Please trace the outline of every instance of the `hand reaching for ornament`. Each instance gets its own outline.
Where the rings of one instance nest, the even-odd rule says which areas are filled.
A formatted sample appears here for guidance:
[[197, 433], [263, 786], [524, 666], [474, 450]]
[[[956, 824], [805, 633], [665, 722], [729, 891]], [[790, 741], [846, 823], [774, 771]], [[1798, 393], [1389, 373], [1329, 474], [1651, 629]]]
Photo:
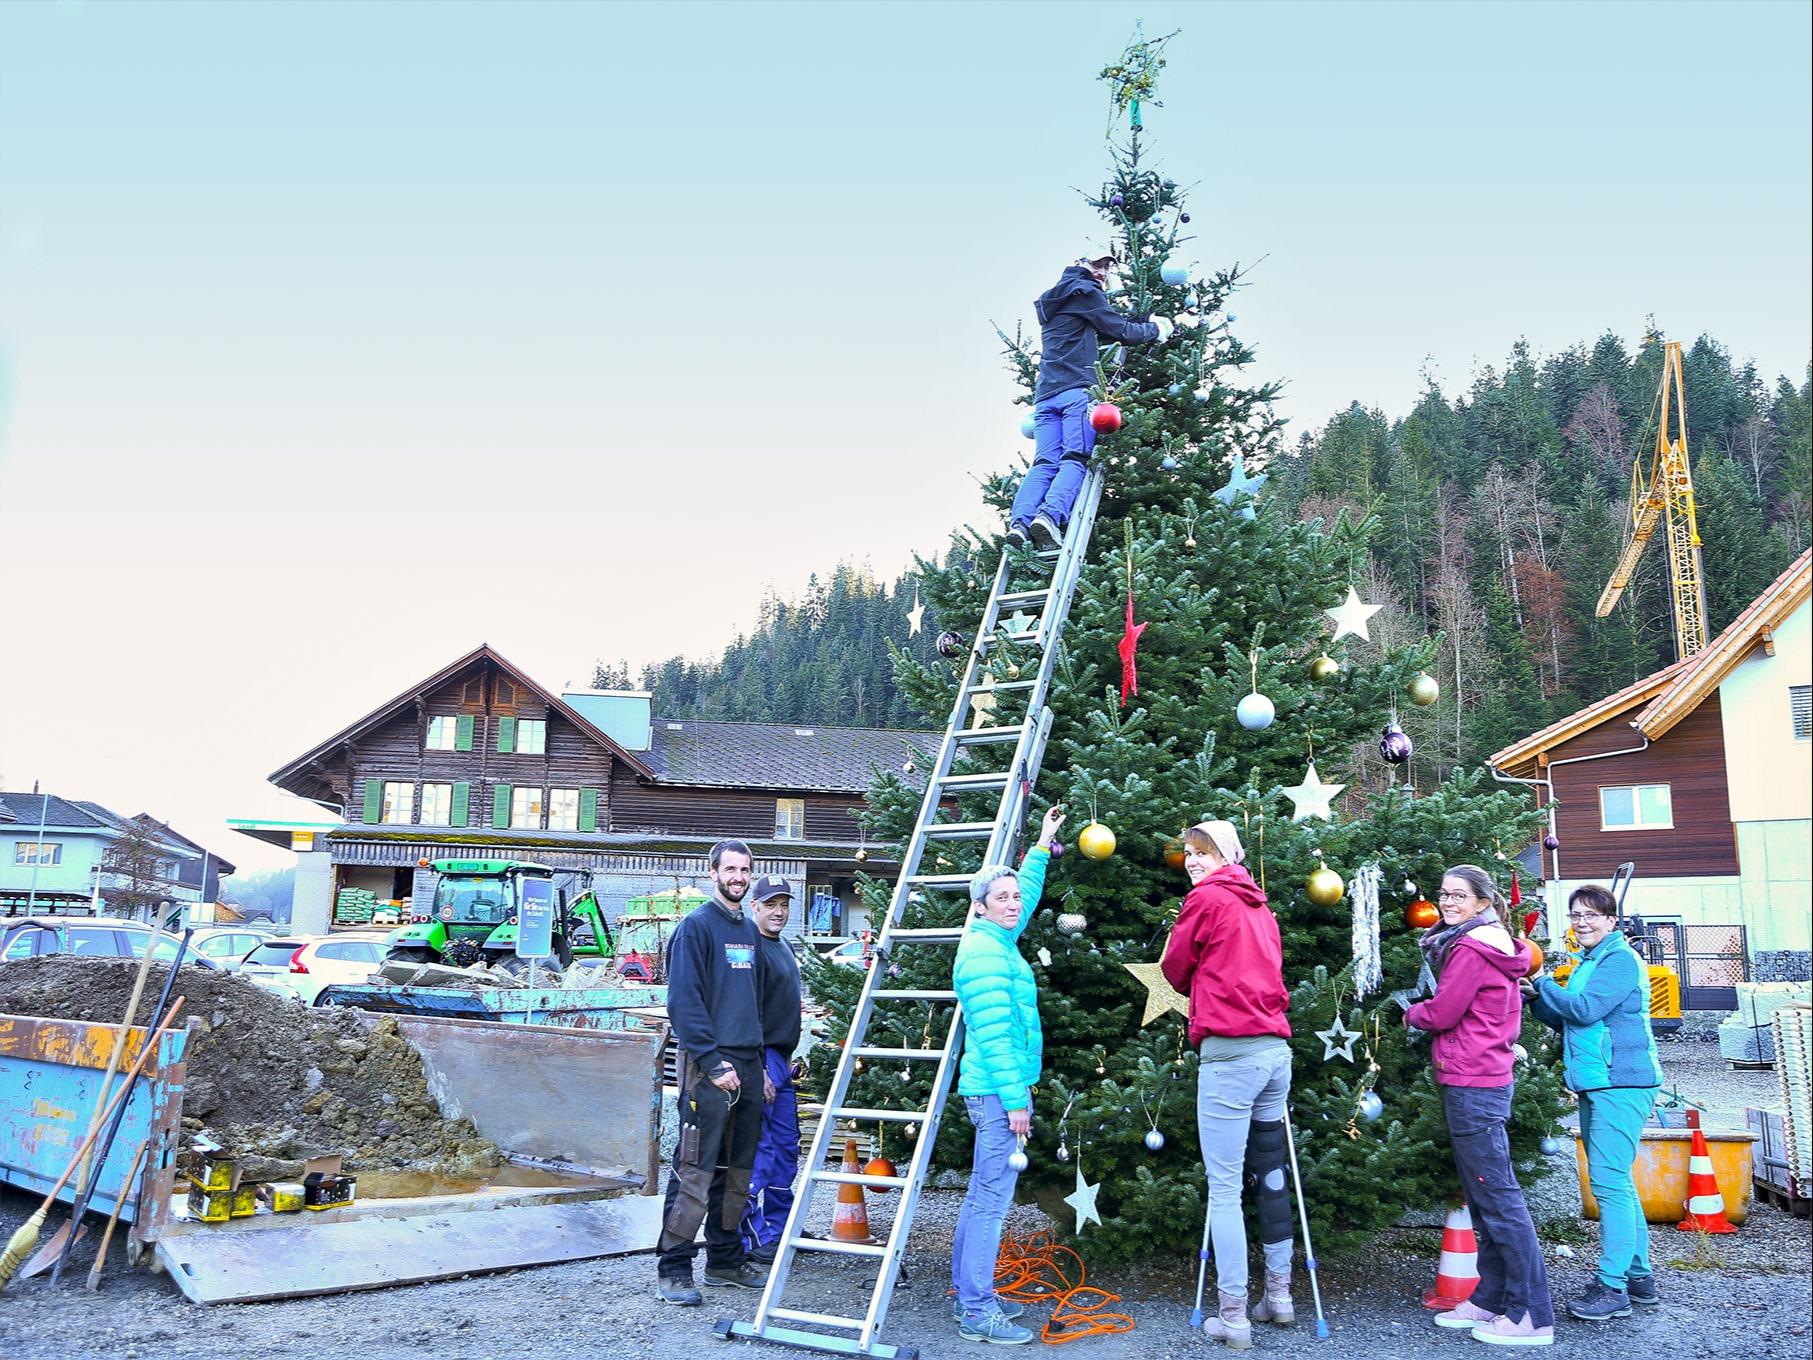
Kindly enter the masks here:
[[1175, 323], [1169, 318], [1162, 316], [1155, 316], [1151, 318], [1158, 330], [1158, 343], [1163, 344], [1168, 340], [1175, 329]]
[[1044, 816], [1037, 845], [1048, 850], [1065, 820], [1065, 816], [1061, 804], [1054, 804]]
[[1010, 1131], [1016, 1135], [1023, 1138], [1029, 1135], [1031, 1129], [1030, 1104], [1026, 1107], [1006, 1112]]

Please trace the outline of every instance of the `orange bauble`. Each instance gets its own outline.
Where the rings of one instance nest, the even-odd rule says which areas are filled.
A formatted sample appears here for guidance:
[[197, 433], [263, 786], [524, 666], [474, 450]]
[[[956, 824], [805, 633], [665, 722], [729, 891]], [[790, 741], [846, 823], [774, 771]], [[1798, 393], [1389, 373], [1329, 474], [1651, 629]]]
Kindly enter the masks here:
[[1185, 848], [1180, 842], [1172, 842], [1167, 844], [1164, 854], [1164, 862], [1171, 870], [1180, 872], [1184, 870], [1185, 864]]
[[1544, 951], [1535, 941], [1526, 938], [1524, 941], [1529, 947], [1532, 952], [1532, 960], [1526, 971], [1525, 977], [1535, 977], [1542, 969], [1545, 959]]
[[[885, 1157], [877, 1156], [864, 1165], [863, 1170], [864, 1175], [896, 1177], [899, 1173], [894, 1163]], [[878, 1187], [867, 1187], [873, 1194], [889, 1193], [893, 1187], [880, 1186]]]
[[1426, 899], [1417, 898], [1405, 908], [1404, 917], [1407, 926], [1421, 930], [1428, 929], [1437, 923], [1440, 918], [1439, 910], [1435, 905]]

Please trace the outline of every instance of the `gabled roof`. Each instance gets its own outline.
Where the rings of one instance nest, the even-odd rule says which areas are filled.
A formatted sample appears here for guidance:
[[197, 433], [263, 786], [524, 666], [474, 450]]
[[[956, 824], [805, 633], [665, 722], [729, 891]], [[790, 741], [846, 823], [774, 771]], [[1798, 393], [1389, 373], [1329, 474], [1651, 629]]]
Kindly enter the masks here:
[[269, 781], [284, 787], [284, 781], [303, 772], [308, 765], [331, 755], [337, 748], [356, 739], [393, 718], [419, 696], [440, 688], [474, 665], [487, 662], [507, 674], [516, 685], [531, 692], [548, 706], [639, 774], [652, 777], [654, 773], [643, 760], [623, 748], [554, 693], [547, 690], [489, 646], [482, 645], [426, 679], [419, 682], [270, 775]]
[[646, 754], [657, 784], [865, 794], [873, 782], [872, 766], [894, 770], [935, 741], [938, 734], [905, 730], [655, 719], [652, 723], [651, 748]]
[[63, 799], [53, 795], [5, 792], [0, 794], [0, 800], [12, 810], [16, 820], [11, 824], [17, 829], [35, 829], [41, 822], [44, 826], [89, 831], [117, 830], [120, 820], [99, 805]]
[[1813, 550], [1808, 550], [1707, 646], [1694, 656], [1669, 665], [1490, 756], [1486, 763], [1506, 774], [1527, 777], [1536, 773], [1541, 755], [1626, 712], [1644, 706], [1630, 725], [1646, 738], [1657, 739], [1690, 714], [1768, 635], [1809, 598], [1809, 584], [1813, 577]]

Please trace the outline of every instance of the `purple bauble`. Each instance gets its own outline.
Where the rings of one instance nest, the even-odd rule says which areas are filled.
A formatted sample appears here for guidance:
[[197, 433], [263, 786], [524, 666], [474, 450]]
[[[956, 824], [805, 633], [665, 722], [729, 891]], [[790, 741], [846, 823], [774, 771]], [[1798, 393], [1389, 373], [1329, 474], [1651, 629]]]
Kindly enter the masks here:
[[1410, 760], [1413, 753], [1413, 744], [1409, 736], [1397, 724], [1391, 723], [1383, 730], [1378, 742], [1378, 749], [1383, 759], [1391, 764], [1403, 764]]
[[1061, 857], [1064, 852], [1064, 846], [1062, 842], [1054, 840], [1049, 848], [1049, 852], [1051, 859], [1055, 860]]
[[1551, 852], [1558, 850], [1560, 846], [1560, 842], [1559, 838], [1552, 834], [1544, 837], [1542, 844], [1544, 849]]
[[1185, 213], [1181, 213], [1179, 217], [1180, 223], [1187, 224], [1191, 221], [1189, 214]]
[[937, 650], [944, 658], [954, 660], [963, 656], [968, 648], [967, 642], [961, 634], [951, 631], [944, 631], [939, 634], [936, 643]]
[[1123, 195], [1117, 192], [1112, 195], [1109, 201], [1111, 206], [1118, 208], [1124, 206], [1125, 199]]

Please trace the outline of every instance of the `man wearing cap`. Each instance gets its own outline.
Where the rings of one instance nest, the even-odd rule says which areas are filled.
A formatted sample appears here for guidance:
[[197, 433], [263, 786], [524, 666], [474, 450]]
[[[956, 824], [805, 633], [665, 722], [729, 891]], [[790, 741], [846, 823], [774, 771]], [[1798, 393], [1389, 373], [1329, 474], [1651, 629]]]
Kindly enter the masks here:
[[749, 1205], [741, 1229], [750, 1260], [765, 1265], [773, 1262], [794, 1197], [793, 1186], [800, 1154], [800, 1129], [791, 1060], [801, 1038], [801, 997], [799, 964], [782, 935], [790, 914], [791, 890], [784, 880], [762, 877], [749, 892], [751, 915], [758, 932], [765, 1075], [765, 1103], [750, 1189]]
[[1017, 546], [1031, 540], [1040, 548], [1058, 547], [1095, 444], [1096, 433], [1088, 418], [1092, 403], [1089, 389], [1095, 383], [1098, 348], [1102, 340], [1141, 344], [1163, 341], [1173, 328], [1169, 319], [1133, 320], [1108, 303], [1104, 286], [1115, 262], [1112, 253], [1097, 248], [1065, 269], [1059, 281], [1034, 302], [1041, 329], [1041, 359], [1033, 413], [1035, 454], [1010, 511], [1007, 543]]

